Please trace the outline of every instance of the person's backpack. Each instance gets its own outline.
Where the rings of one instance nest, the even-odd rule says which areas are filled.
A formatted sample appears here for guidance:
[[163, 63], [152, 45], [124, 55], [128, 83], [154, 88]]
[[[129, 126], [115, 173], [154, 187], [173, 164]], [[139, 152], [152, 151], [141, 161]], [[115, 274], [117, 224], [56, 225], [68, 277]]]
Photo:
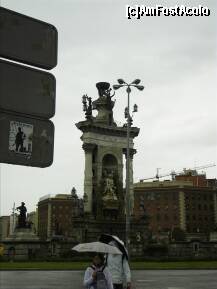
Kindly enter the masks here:
[[96, 288], [99, 289], [108, 289], [107, 280], [106, 280], [104, 272], [103, 272], [106, 266], [105, 266], [101, 269], [103, 270], [97, 271], [96, 284]]

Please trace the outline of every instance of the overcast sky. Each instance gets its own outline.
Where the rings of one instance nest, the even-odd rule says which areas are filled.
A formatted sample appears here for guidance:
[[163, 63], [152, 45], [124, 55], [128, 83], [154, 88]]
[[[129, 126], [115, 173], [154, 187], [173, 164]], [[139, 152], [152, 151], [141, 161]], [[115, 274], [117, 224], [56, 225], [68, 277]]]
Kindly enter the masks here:
[[[86, 0], [1, 0], [2, 6], [50, 23], [56, 26], [59, 34], [58, 55], [58, 66], [51, 72], [56, 76], [57, 84], [56, 115], [53, 119], [55, 126], [55, 143], [54, 162], [51, 167], [43, 169], [1, 164], [1, 178], [0, 182], [1, 194], [1, 215], [6, 215], [10, 213], [14, 201], [17, 207], [21, 201], [25, 201], [28, 211], [34, 210], [39, 198], [46, 194], [69, 193], [74, 185], [81, 197], [83, 193], [84, 157], [80, 138], [81, 132], [75, 127], [75, 123], [84, 119], [81, 101], [82, 94], [87, 94], [93, 98], [97, 98], [96, 82], [107, 81], [113, 84], [121, 77], [130, 82], [136, 78], [140, 78], [146, 89], [142, 92], [133, 90], [131, 96], [132, 104], [137, 103], [139, 110], [134, 119], [134, 125], [141, 128], [139, 136], [135, 140], [135, 146], [137, 153], [134, 159], [134, 180], [137, 181], [141, 178], [154, 176], [157, 168], [161, 168], [160, 173], [167, 173], [173, 169], [178, 170], [217, 162], [217, 89], [216, 85], [217, 77], [217, 1], [205, 0], [187, 1], [189, 5], [200, 5], [208, 6], [211, 10], [211, 17], [144, 17], [139, 20], [134, 19], [128, 20], [125, 16], [125, 6], [132, 4], [156, 4], [155, 1], [105, 0], [94, 1]], [[116, 105], [114, 111], [114, 116], [117, 121], [124, 123], [124, 109], [127, 100], [125, 91], [117, 90], [116, 95]], [[216, 179], [217, 173], [216, 166], [206, 170], [207, 177]], [[172, 5], [185, 3], [185, 1], [168, 1], [158, 0], [157, 4]]]

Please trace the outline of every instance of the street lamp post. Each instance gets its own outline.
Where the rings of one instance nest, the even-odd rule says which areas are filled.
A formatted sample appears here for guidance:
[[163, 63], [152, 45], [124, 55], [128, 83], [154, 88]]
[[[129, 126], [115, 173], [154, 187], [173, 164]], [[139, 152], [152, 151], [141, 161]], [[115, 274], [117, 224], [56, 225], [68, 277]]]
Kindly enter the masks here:
[[[126, 246], [129, 254], [130, 244], [130, 173], [129, 169], [130, 169], [129, 165], [130, 153], [130, 130], [132, 119], [130, 115], [130, 99], [131, 87], [135, 87], [140, 90], [142, 91], [145, 87], [141, 85], [139, 85], [141, 81], [140, 79], [136, 79], [132, 82], [130, 84], [126, 83], [123, 79], [118, 79], [118, 84], [113, 85], [113, 89], [116, 90], [122, 87], [126, 87], [127, 97], [127, 107], [125, 110], [125, 115], [127, 118], [127, 146], [126, 167], [126, 200], [125, 198], [126, 206]], [[137, 105], [134, 105], [134, 109], [133, 113], [137, 111]]]

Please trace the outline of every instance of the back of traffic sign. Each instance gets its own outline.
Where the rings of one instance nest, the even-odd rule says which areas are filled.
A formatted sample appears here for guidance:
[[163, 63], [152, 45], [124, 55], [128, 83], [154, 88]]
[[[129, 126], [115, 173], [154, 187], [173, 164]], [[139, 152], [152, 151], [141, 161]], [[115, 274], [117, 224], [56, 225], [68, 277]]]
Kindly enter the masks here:
[[50, 69], [54, 68], [57, 64], [57, 32], [56, 28], [52, 25], [30, 17], [21, 14], [4, 8], [0, 6], [0, 57], [6, 58], [35, 66], [46, 69]]
[[0, 130], [1, 134], [0, 141], [0, 162], [6, 163], [29, 166], [42, 167], [47, 167], [51, 165], [53, 161], [54, 130], [54, 124], [49, 120], [42, 120], [11, 114], [0, 113]]
[[[21, 165], [39, 167], [46, 167], [51, 165], [53, 161], [54, 133], [54, 124], [48, 119], [55, 115], [55, 106], [56, 86], [55, 77], [50, 73], [37, 69], [17, 64], [4, 60], [0, 60], [0, 162]], [[52, 25], [7, 9], [0, 7], [0, 57], [45, 69], [51, 69], [55, 67], [57, 63], [57, 29]]]
[[0, 60], [0, 110], [5, 111], [9, 111], [43, 118], [48, 119], [54, 116], [55, 112], [55, 107], [56, 85], [55, 77], [51, 74], [40, 70], [27, 67], [10, 62], [6, 61]]

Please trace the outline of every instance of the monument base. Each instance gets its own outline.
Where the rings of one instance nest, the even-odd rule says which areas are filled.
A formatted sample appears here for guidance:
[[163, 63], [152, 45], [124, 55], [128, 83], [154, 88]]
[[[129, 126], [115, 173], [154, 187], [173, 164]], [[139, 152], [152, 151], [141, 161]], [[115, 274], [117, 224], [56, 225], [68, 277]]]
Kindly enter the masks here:
[[[98, 240], [101, 234], [109, 234], [117, 236], [125, 242], [126, 236], [126, 224], [125, 220], [105, 220], [107, 219], [97, 220], [90, 216], [86, 216], [83, 218], [74, 218], [73, 220], [74, 238], [74, 242], [78, 243], [93, 242]], [[132, 219], [131, 222], [130, 238], [131, 256], [142, 256], [144, 251], [145, 246], [147, 242], [147, 222], [139, 222]]]
[[12, 234], [7, 238], [4, 240], [17, 241], [39, 241], [39, 237], [31, 230], [33, 229], [27, 228], [16, 228], [13, 234]]
[[12, 261], [16, 260], [17, 261], [30, 260], [34, 258], [37, 253], [37, 250], [41, 249], [40, 248], [40, 240], [38, 236], [29, 228], [16, 228], [13, 234], [3, 240], [4, 245], [5, 249], [4, 250], [4, 254], [7, 259]]

